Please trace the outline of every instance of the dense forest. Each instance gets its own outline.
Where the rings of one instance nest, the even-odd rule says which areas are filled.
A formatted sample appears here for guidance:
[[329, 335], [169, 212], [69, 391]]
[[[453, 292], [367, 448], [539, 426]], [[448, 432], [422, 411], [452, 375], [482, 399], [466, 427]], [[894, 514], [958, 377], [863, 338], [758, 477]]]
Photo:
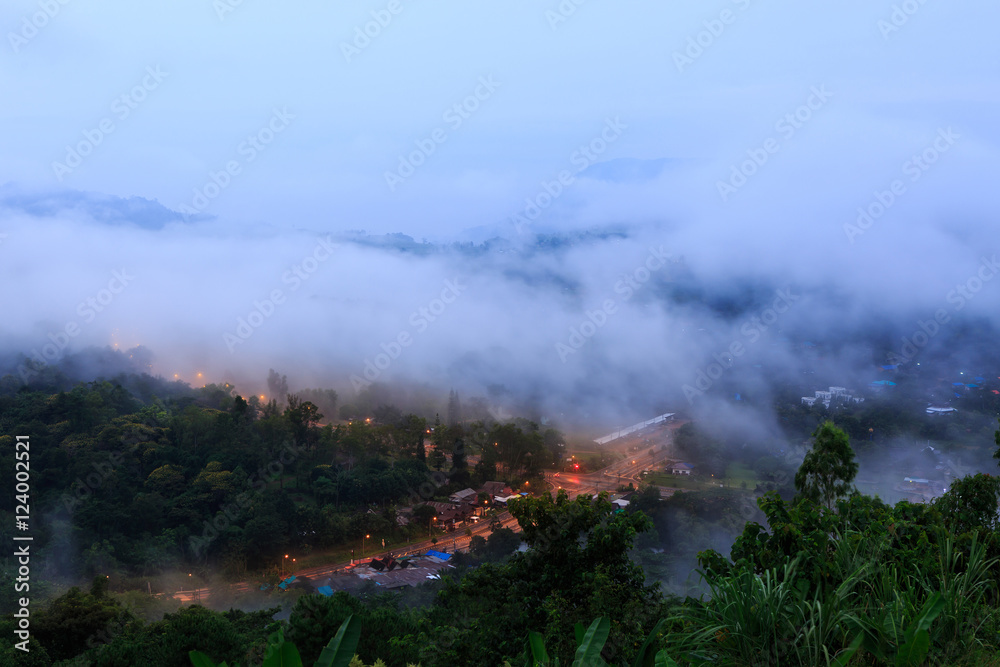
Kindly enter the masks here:
[[[31, 433], [32, 496], [40, 521], [36, 547], [52, 578], [89, 578], [98, 574], [143, 580], [172, 570], [210, 567], [237, 578], [276, 562], [291, 549], [301, 555], [346, 544], [368, 533], [403, 540], [420, 526], [401, 527], [396, 520], [395, 508], [440, 498], [469, 485], [498, 478], [515, 484], [537, 479], [542, 468], [558, 456], [560, 434], [525, 421], [514, 424], [436, 424], [386, 405], [375, 409], [372, 417], [319, 427], [322, 415], [315, 404], [290, 393], [279, 408], [278, 400], [243, 399], [228, 386], [211, 385], [167, 399], [141, 400], [121, 384], [104, 381], [78, 385], [67, 392], [20, 391], [0, 397], [3, 465], [14, 470], [13, 434]], [[14, 496], [4, 496], [0, 510], [13, 512]], [[478, 462], [470, 467], [465, 457], [474, 452]], [[10, 591], [2, 602], [10, 608]], [[434, 444], [425, 451], [425, 436]], [[337, 400], [326, 391], [327, 404]]]
[[[177, 578], [198, 576], [204, 581], [275, 580], [284, 553], [334, 555], [345, 553], [367, 534], [395, 543], [431, 533], [426, 517], [401, 525], [397, 512], [488, 480], [537, 484], [564, 456], [562, 434], [529, 421], [462, 420], [458, 395], [450, 396], [443, 421], [403, 413], [389, 404], [327, 424], [323, 412], [343, 409], [328, 389], [285, 394], [283, 399], [242, 398], [229, 384], [195, 388], [135, 375], [65, 387], [0, 385], [0, 433], [4, 470], [15, 469], [14, 435], [30, 434], [34, 542], [30, 652], [15, 649], [18, 605], [13, 586], [4, 587], [0, 661], [7, 665], [189, 665], [193, 649], [230, 665], [260, 665], [283, 641], [311, 665], [348, 617], [361, 623], [357, 654], [365, 664], [424, 665], [570, 664], [589, 645], [590, 664], [769, 665], [1000, 665], [1000, 477], [979, 474], [962, 477], [934, 502], [888, 504], [853, 487], [858, 467], [849, 431], [831, 421], [815, 422], [804, 460], [789, 461], [746, 451], [733, 455], [770, 472], [757, 487], [683, 491], [664, 500], [655, 486], [639, 486], [625, 510], [611, 503], [607, 493], [570, 499], [564, 492], [512, 500], [509, 511], [521, 527], [520, 537], [505, 528], [473, 543], [437, 581], [390, 593], [371, 585], [327, 597], [298, 591], [235, 598], [224, 593], [185, 607], [170, 597]], [[710, 466], [731, 446], [688, 424], [677, 431], [675, 446]], [[3, 536], [11, 545], [14, 497], [2, 500]], [[16, 578], [16, 559], [3, 560], [5, 581]], [[860, 424], [882, 413], [871, 407], [857, 417]], [[804, 420], [817, 412], [797, 409], [786, 414]], [[1000, 457], [1000, 430], [992, 437]]]

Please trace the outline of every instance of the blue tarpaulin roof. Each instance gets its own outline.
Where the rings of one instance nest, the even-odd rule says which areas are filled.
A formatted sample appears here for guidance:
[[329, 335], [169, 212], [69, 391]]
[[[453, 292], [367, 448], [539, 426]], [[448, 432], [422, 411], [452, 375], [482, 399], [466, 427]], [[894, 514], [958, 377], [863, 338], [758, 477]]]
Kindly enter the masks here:
[[450, 559], [451, 555], [449, 554], [432, 550], [429, 550], [426, 555], [436, 557], [442, 560], [446, 561]]
[[288, 585], [292, 583], [297, 579], [294, 575], [287, 578], [277, 585], [284, 590]]
[[329, 586], [322, 586], [317, 588], [317, 592], [323, 595], [328, 597], [333, 595], [333, 589]]

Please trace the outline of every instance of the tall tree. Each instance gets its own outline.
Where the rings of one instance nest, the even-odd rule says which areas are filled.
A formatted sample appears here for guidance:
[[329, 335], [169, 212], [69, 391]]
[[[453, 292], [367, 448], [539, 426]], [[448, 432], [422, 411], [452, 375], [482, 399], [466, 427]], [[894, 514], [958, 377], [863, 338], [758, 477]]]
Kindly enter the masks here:
[[[520, 655], [529, 629], [542, 633], [551, 652], [559, 656], [562, 664], [570, 664], [575, 648], [574, 625], [613, 608], [616, 620], [605, 657], [612, 664], [632, 664], [637, 646], [629, 637], [638, 636], [661, 612], [655, 587], [645, 587], [643, 571], [628, 557], [636, 535], [650, 528], [652, 522], [642, 513], [618, 513], [605, 494], [597, 498], [583, 495], [572, 501], [562, 489], [554, 499], [550, 496], [513, 501], [509, 511], [522, 527], [522, 537], [530, 549], [513, 554], [506, 563], [483, 565], [468, 572], [461, 580], [446, 582], [427, 617], [438, 628], [448, 628], [450, 640], [446, 645], [435, 641], [421, 657], [422, 664], [497, 665], [497, 657]], [[517, 541], [516, 536], [503, 535], [501, 543], [511, 536], [510, 544], [496, 546], [505, 551]]]
[[461, 405], [458, 393], [451, 389], [447, 407], [447, 424], [453, 427], [458, 425], [461, 421]]
[[455, 442], [453, 447], [451, 459], [452, 463], [452, 480], [459, 483], [463, 483], [467, 482], [469, 477], [465, 443], [463, 438], [459, 437]]
[[105, 576], [99, 576], [94, 578], [89, 595], [74, 587], [51, 602], [47, 608], [39, 612], [32, 620], [33, 633], [45, 648], [52, 660], [67, 660], [76, 655], [100, 634], [116, 623], [121, 624], [130, 621], [132, 616], [123, 606], [107, 595], [107, 580]]
[[[317, 407], [310, 401], [301, 401], [297, 395], [289, 394], [287, 398], [287, 407], [284, 414], [289, 423], [293, 437], [297, 443], [304, 444], [309, 440], [310, 432], [323, 417], [319, 412]], [[314, 434], [313, 440], [318, 439], [318, 434]]]
[[[993, 455], [995, 459], [1000, 459], [1000, 428], [995, 433], [994, 440], [995, 438], [996, 450]], [[998, 423], [1000, 423], [1000, 418], [998, 418]], [[998, 465], [1000, 465], [1000, 461], [998, 461]]]
[[852, 483], [858, 471], [858, 466], [847, 435], [830, 421], [826, 421], [813, 433], [814, 443], [795, 476], [795, 486], [799, 495], [831, 508], [837, 498], [848, 493], [852, 487]]
[[979, 473], [954, 480], [947, 493], [937, 498], [934, 504], [941, 512], [947, 525], [957, 535], [979, 528], [989, 533], [995, 532], [1000, 526], [998, 511], [1000, 504], [1000, 478], [986, 474]]
[[434, 469], [439, 471], [443, 468], [447, 461], [445, 453], [439, 447], [434, 447], [428, 457], [428, 462]]
[[401, 421], [398, 427], [403, 451], [412, 452], [417, 459], [421, 461], [426, 461], [426, 455], [424, 439], [427, 431], [426, 420], [417, 416], [412, 414], [408, 414]]
[[267, 381], [268, 389], [273, 400], [284, 400], [288, 393], [288, 389], [287, 376], [278, 374], [274, 369], [269, 369]]

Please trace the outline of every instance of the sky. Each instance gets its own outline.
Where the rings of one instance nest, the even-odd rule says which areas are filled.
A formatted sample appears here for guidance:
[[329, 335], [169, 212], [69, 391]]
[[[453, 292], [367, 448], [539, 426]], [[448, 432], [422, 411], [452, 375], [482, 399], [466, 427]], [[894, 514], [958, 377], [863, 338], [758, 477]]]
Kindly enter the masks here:
[[[904, 331], [941, 309], [955, 313], [952, 289], [988, 272], [996, 243], [1000, 50], [994, 44], [1000, 7], [991, 2], [846, 0], [835, 4], [720, 0], [702, 3], [636, 1], [300, 2], [291, 6], [254, 0], [182, 0], [167, 4], [7, 0], [0, 13], [0, 276], [5, 286], [0, 344], [7, 350], [37, 350], [73, 323], [81, 328], [70, 344], [145, 344], [157, 353], [156, 372], [192, 377], [193, 369], [258, 377], [272, 365], [345, 388], [387, 344], [406, 332], [415, 338], [384, 372], [479, 391], [492, 375], [530, 395], [595, 393], [603, 405], [653, 373], [671, 387], [669, 404], [718, 350], [744, 338], [733, 326], [694, 306], [676, 307], [615, 291], [619, 278], [645, 266], [652, 247], [684, 258], [684, 269], [718, 290], [757, 281], [839, 298], [800, 317], [818, 329], [895, 317]], [[404, 234], [436, 242], [608, 227], [634, 226], [631, 238], [539, 260], [416, 259], [324, 241], [346, 230]], [[558, 346], [607, 299], [617, 299], [622, 310], [578, 351], [560, 355]], [[424, 331], [410, 319], [456, 281], [469, 287]], [[987, 280], [963, 313], [994, 317], [999, 293]], [[576, 285], [573, 297], [511, 275], [544, 270]], [[257, 309], [265, 323], [236, 345], [226, 337]], [[78, 307], [104, 290], [114, 297], [100, 310]], [[267, 299], [276, 289], [286, 298], [268, 315]]]

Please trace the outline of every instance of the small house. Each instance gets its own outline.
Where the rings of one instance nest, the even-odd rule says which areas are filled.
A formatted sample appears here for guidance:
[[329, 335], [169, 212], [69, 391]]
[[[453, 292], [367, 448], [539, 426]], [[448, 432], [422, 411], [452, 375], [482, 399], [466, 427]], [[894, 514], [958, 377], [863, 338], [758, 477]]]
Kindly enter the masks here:
[[454, 503], [462, 504], [463, 503], [475, 503], [477, 499], [477, 491], [471, 488], [467, 488], [449, 495], [449, 500]]

